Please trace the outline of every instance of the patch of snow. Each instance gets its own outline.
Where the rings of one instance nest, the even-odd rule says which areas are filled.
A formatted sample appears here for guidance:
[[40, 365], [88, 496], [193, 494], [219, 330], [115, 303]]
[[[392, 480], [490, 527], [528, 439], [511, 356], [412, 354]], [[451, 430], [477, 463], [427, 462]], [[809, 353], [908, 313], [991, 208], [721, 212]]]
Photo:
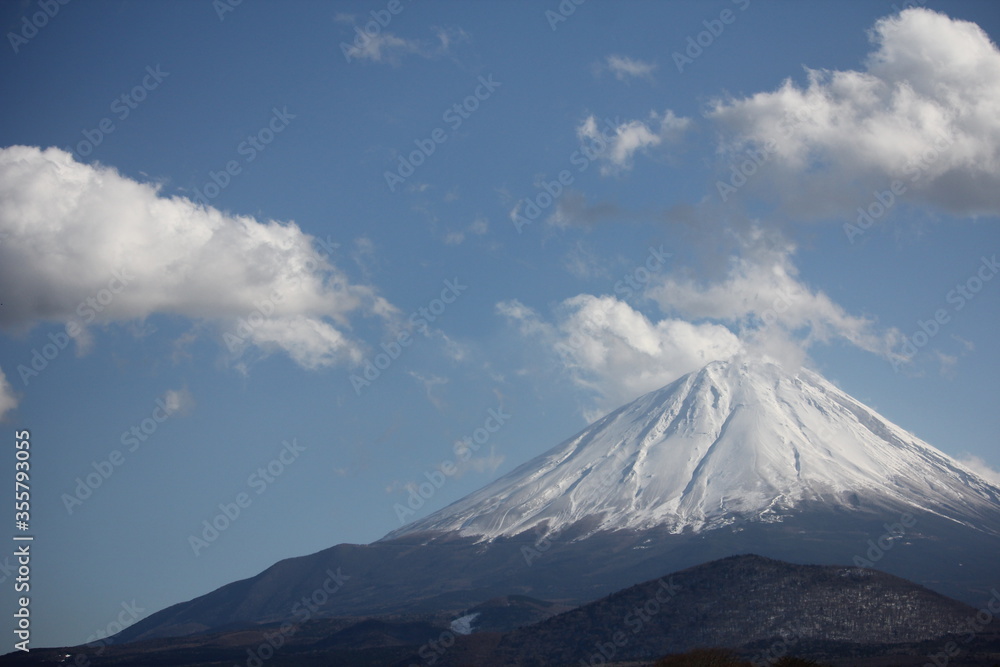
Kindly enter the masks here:
[[454, 632], [461, 635], [468, 635], [472, 633], [473, 629], [472, 625], [475, 620], [480, 614], [479, 612], [474, 613], [463, 616], [452, 621], [449, 628]]

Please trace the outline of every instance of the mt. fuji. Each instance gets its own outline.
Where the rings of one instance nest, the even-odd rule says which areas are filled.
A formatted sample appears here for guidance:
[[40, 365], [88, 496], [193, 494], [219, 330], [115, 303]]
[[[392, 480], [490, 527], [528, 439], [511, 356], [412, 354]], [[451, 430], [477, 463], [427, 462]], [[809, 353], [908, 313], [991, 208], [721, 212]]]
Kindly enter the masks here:
[[748, 552], [795, 563], [874, 567], [975, 605], [991, 597], [1000, 557], [1000, 489], [938, 450], [859, 403], [814, 372], [802, 368], [792, 373], [773, 363], [738, 359], [714, 362], [608, 414], [574, 436], [476, 492], [369, 545], [341, 544], [310, 555], [281, 561], [256, 576], [158, 612], [121, 632], [118, 641], [187, 635], [221, 628], [294, 621], [294, 611], [336, 573], [346, 581], [313, 617], [348, 617], [435, 613], [454, 619], [491, 600], [516, 594], [566, 605], [583, 604], [661, 574]]
[[663, 528], [672, 533], [699, 532], [747, 521], [776, 522], [806, 502], [857, 510], [921, 510], [977, 529], [1000, 508], [1000, 490], [943, 453], [875, 413], [811, 371], [803, 369], [793, 376], [774, 364], [760, 361], [718, 361], [617, 409], [573, 437], [471, 495], [386, 537], [391, 539], [420, 532], [453, 533], [490, 540], [542, 527], [556, 533], [579, 521], [590, 520], [590, 531]]

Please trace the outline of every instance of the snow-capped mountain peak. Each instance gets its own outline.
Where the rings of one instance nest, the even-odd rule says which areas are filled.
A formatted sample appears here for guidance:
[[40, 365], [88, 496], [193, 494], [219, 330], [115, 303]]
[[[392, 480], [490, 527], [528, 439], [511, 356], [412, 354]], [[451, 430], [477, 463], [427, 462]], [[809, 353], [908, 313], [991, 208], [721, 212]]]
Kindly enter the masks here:
[[794, 375], [769, 362], [733, 360], [714, 362], [612, 412], [564, 442], [462, 500], [387, 535], [386, 540], [422, 531], [453, 533], [490, 540], [546, 526], [549, 533], [588, 519], [592, 530], [664, 528], [671, 532], [708, 530], [741, 521], [777, 521], [806, 502], [860, 508], [915, 508], [965, 523], [1000, 508], [1000, 490], [943, 453], [864, 406], [812, 371], [801, 369]]

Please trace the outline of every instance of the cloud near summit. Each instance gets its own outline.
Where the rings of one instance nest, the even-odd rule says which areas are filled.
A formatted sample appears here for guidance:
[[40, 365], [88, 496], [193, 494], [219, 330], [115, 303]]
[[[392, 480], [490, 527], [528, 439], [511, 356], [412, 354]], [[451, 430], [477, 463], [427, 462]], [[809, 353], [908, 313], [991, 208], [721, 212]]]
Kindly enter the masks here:
[[497, 304], [497, 312], [516, 326], [520, 335], [538, 343], [575, 385], [584, 390], [591, 399], [584, 407], [584, 416], [591, 421], [618, 406], [700, 368], [711, 361], [746, 355], [773, 360], [792, 370], [806, 362], [809, 349], [816, 344], [839, 340], [888, 360], [901, 339], [894, 328], [880, 328], [873, 318], [851, 314], [821, 291], [812, 288], [801, 280], [792, 260], [796, 249], [794, 244], [756, 228], [739, 239], [741, 250], [730, 257], [724, 274], [701, 282], [678, 270], [650, 279], [641, 300], [634, 305], [613, 295], [580, 294], [560, 302], [547, 317], [515, 299]]

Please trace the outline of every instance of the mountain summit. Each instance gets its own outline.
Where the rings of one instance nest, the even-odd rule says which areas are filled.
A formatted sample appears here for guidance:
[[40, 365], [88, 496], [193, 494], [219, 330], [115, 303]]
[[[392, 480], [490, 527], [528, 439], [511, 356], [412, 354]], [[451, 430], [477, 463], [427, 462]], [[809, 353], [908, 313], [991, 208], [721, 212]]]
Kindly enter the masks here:
[[866, 407], [811, 370], [801, 369], [793, 375], [772, 362], [737, 360], [714, 362], [610, 413], [576, 435], [460, 501], [389, 534], [385, 540], [422, 532], [453, 533], [490, 540], [531, 531], [557, 532], [584, 520], [592, 531], [663, 528], [673, 533], [706, 531], [745, 521], [776, 522], [806, 504], [874, 511], [919, 509], [971, 527], [1000, 508], [1000, 490], [940, 451]]

